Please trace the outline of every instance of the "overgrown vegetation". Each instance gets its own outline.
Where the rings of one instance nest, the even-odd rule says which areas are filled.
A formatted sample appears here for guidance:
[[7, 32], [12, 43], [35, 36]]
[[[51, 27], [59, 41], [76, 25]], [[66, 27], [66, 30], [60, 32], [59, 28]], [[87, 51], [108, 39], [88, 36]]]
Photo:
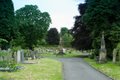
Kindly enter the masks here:
[[[7, 51], [0, 51], [0, 59], [1, 57], [0, 62], [0, 68], [2, 68], [0, 71], [16, 71], [17, 70], [17, 66], [18, 66], [16, 62], [16, 61], [13, 60], [11, 56], [12, 56], [12, 53]], [[5, 70], [6, 69], [8, 70]]]
[[95, 55], [99, 55], [100, 43], [102, 41], [100, 41], [103, 30], [105, 34], [105, 40], [107, 52], [107, 55], [110, 59], [112, 56], [112, 52], [113, 50], [117, 45], [120, 41], [120, 25], [119, 23], [120, 19], [119, 14], [120, 16], [120, 1], [118, 0], [98, 0], [86, 0], [85, 3], [81, 4], [80, 4], [78, 9], [80, 13], [80, 16], [76, 16], [75, 18], [75, 22], [74, 27], [72, 30], [74, 38], [73, 45], [75, 48], [80, 49], [85, 49], [83, 50], [90, 49], [95, 49], [97, 53], [95, 53]]

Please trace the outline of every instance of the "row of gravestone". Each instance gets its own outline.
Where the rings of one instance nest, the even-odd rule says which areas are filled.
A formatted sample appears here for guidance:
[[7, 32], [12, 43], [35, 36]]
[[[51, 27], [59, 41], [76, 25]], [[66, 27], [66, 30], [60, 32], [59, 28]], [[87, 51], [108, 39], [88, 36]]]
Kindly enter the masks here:
[[[0, 61], [10, 61], [10, 60], [13, 60], [13, 57], [12, 57], [13, 56], [12, 53], [9, 50], [0, 50], [0, 52], [2, 52], [3, 55], [0, 56]], [[24, 61], [24, 51], [22, 50], [18, 50], [17, 53], [14, 55], [14, 60], [16, 60], [17, 63], [23, 62]], [[3, 56], [4, 55], [4, 56]]]
[[[25, 56], [25, 53], [24, 50], [19, 50], [17, 52], [12, 52], [7, 50], [0, 50], [0, 52], [4, 52], [3, 54], [5, 53], [5, 54], [9, 54], [10, 55], [0, 56], [0, 61], [9, 61], [9, 60], [15, 60], [17, 63], [24, 63], [24, 61], [26, 59], [26, 57], [28, 57], [28, 56]], [[30, 50], [30, 57], [31, 57], [31, 59], [34, 59], [40, 57], [37, 54], [38, 54], [36, 51], [32, 51], [32, 50]], [[5, 52], [6, 52], [6, 53]]]
[[[34, 50], [35, 51], [30, 50], [29, 49], [27, 53], [29, 53], [29, 56], [28, 55], [26, 56], [25, 50], [19, 50], [16, 52], [14, 52], [14, 55], [13, 52], [9, 52], [12, 50], [5, 50], [9, 53], [13, 53], [11, 54], [10, 55], [5, 57], [5, 58], [9, 60], [10, 58], [12, 60], [13, 59], [18, 63], [24, 63], [25, 59], [27, 59], [27, 57], [32, 57], [31, 58], [31, 59], [35, 59], [40, 57], [40, 54], [45, 53], [49, 52], [47, 53], [51, 52], [52, 53], [59, 53], [59, 50], [57, 49], [52, 49], [48, 48], [50, 49], [44, 48], [38, 48]], [[3, 58], [1, 55], [0, 57], [0, 61], [4, 59], [1, 58]], [[65, 49], [63, 49], [63, 53], [65, 53]]]
[[16, 59], [17, 63], [24, 63], [24, 62], [26, 58], [27, 57], [31, 57], [32, 60], [35, 59], [39, 58], [38, 51], [36, 49], [35, 51], [29, 50], [30, 56], [25, 56], [24, 53], [25, 55], [24, 50], [18, 50], [17, 53], [17, 58]]

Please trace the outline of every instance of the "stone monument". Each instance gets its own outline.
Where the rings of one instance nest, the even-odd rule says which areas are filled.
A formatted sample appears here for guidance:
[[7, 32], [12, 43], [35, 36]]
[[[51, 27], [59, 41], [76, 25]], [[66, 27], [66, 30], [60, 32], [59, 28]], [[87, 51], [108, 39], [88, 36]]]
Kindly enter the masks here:
[[99, 63], [105, 63], [106, 61], [106, 52], [105, 43], [104, 36], [104, 32], [102, 32], [101, 45], [99, 56]]

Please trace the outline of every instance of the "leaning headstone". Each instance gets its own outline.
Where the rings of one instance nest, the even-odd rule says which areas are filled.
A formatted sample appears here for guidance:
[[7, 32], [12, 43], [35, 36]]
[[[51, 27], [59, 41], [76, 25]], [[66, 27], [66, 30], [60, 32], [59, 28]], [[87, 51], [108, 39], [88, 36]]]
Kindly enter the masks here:
[[101, 47], [99, 55], [99, 63], [105, 63], [106, 61], [106, 52], [105, 43], [104, 36], [104, 32], [102, 32], [101, 45]]
[[17, 52], [17, 63], [20, 63], [21, 61], [21, 51], [19, 49]]

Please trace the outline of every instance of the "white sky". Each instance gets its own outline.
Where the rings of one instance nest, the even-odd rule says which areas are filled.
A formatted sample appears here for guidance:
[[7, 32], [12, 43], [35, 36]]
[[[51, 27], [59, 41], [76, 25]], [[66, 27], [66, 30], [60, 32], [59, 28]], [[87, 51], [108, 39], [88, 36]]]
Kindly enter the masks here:
[[52, 25], [51, 23], [50, 27], [56, 27], [58, 30], [59, 31], [61, 27], [65, 27], [69, 28], [69, 29], [73, 27], [74, 21], [73, 17], [77, 15], [79, 15], [78, 10], [78, 5], [79, 3], [83, 3], [85, 1], [83, 0], [11, 0], [13, 1], [15, 10], [19, 9], [20, 8], [26, 6], [24, 5], [34, 4], [32, 5], [37, 5], [42, 12], [47, 12], [49, 13], [52, 20]]

